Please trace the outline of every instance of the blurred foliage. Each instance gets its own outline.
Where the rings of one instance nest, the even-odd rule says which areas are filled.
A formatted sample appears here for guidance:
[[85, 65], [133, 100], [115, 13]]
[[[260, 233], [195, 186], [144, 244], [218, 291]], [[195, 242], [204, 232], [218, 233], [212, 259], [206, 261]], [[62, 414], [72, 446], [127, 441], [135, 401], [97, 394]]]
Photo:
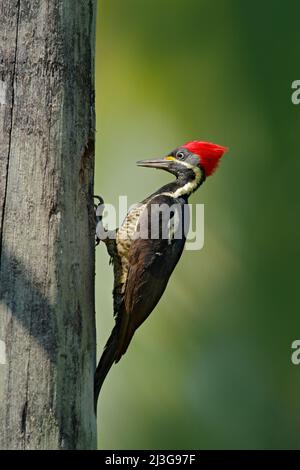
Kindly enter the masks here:
[[[106, 449], [127, 449], [300, 448], [300, 369], [290, 363], [291, 341], [300, 338], [299, 259], [299, 179], [300, 169], [299, 146], [300, 108], [291, 104], [291, 82], [300, 78], [299, 41], [300, 1], [234, 0], [100, 0], [98, 9], [96, 82], [97, 118], [96, 193], [103, 195], [106, 202], [117, 204], [119, 195], [127, 195], [130, 204], [140, 200], [171, 178], [166, 173], [136, 167], [135, 160], [160, 156], [189, 139], [209, 140], [231, 147], [216, 174], [191, 198], [191, 202], [205, 203], [205, 247], [200, 251], [185, 251], [163, 298], [148, 320], [137, 332], [127, 354], [112, 370], [102, 390], [99, 409], [99, 446]], [[113, 325], [111, 292], [113, 280], [105, 247], [97, 248], [97, 270], [96, 287], [99, 355]]]

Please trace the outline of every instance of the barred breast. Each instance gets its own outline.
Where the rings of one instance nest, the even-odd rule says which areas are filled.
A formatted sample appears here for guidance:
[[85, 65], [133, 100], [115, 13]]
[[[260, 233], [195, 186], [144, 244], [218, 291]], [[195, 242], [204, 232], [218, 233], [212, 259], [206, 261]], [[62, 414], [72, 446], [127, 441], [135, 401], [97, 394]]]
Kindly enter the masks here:
[[139, 218], [142, 212], [145, 208], [147, 204], [141, 204], [134, 207], [127, 215], [122, 225], [119, 229], [117, 233], [116, 242], [119, 258], [121, 261], [121, 269], [119, 270], [118, 281], [117, 280], [118, 285], [122, 284], [122, 291], [123, 293], [127, 277], [129, 265], [128, 264], [128, 258], [130, 247], [134, 239], [135, 231], [136, 233]]

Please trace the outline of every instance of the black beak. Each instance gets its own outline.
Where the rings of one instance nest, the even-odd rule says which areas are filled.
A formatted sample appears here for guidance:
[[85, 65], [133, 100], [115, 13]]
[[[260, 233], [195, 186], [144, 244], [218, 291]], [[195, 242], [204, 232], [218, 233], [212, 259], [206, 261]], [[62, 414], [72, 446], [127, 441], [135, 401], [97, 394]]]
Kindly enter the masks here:
[[149, 167], [159, 169], [163, 169], [167, 170], [168, 169], [171, 162], [170, 160], [160, 159], [153, 159], [149, 160], [145, 160], [137, 161], [137, 165], [140, 166], [145, 167]]

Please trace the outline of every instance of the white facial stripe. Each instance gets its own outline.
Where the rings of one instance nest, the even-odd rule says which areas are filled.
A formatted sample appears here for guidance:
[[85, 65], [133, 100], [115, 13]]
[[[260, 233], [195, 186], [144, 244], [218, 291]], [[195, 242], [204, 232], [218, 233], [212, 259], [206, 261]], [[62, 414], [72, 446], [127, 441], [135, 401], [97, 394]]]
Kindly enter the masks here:
[[174, 198], [178, 198], [178, 197], [191, 194], [194, 190], [196, 190], [200, 183], [201, 179], [201, 169], [188, 163], [183, 161], [176, 162], [181, 164], [187, 168], [193, 171], [195, 176], [194, 180], [191, 181], [187, 183], [182, 187], [177, 189], [172, 195]]
[[182, 187], [177, 190], [174, 194], [174, 197], [177, 198], [184, 195], [188, 195], [192, 193], [195, 189], [196, 190], [200, 183], [201, 177], [201, 172], [199, 168], [190, 166], [195, 175], [195, 179], [187, 183]]
[[194, 170], [194, 166], [187, 162], [178, 160], [175, 159], [176, 163], [181, 164], [187, 168]]

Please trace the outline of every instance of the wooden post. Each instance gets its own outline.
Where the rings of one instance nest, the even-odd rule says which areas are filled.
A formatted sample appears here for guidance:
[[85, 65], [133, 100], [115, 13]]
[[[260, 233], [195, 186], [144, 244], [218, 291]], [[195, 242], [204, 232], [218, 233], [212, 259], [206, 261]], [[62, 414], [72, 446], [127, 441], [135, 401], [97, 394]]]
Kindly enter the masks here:
[[0, 449], [92, 449], [96, 447], [96, 419], [93, 407], [93, 378], [95, 366], [94, 253], [93, 181], [94, 159], [94, 32], [96, 0], [0, 0], [0, 302]]

